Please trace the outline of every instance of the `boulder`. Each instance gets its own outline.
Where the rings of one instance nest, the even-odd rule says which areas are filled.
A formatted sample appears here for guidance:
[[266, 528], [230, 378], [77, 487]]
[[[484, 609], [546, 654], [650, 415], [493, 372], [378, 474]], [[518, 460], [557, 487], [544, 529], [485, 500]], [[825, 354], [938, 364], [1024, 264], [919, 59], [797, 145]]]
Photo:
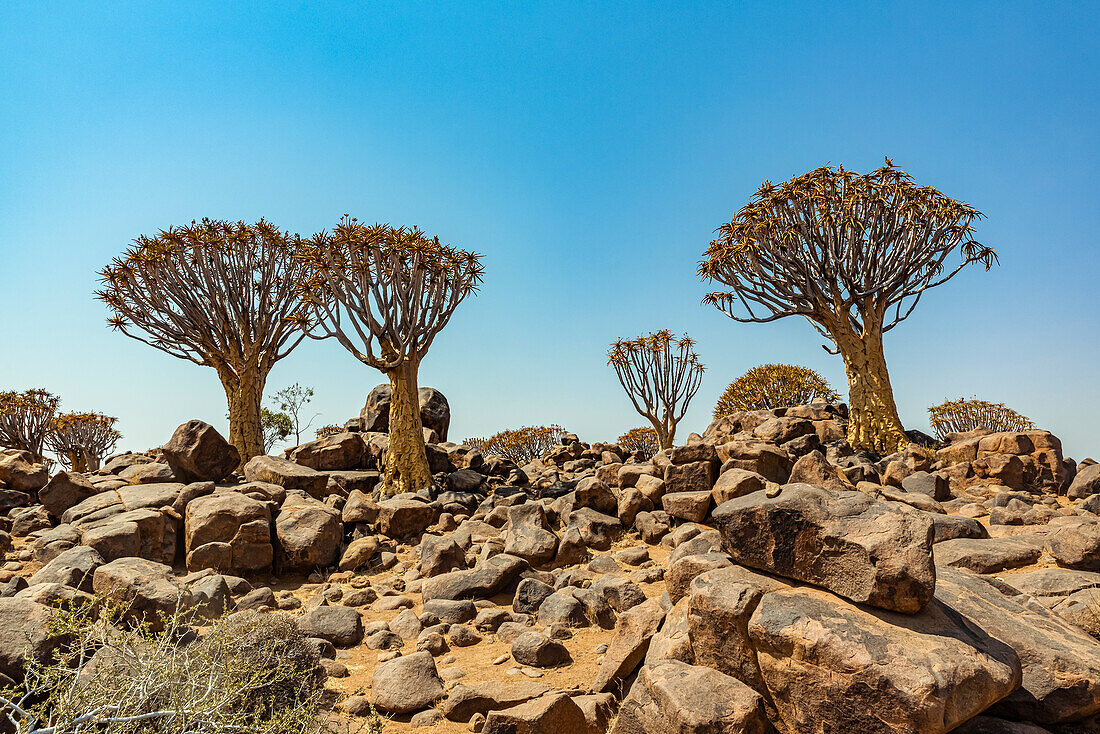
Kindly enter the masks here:
[[423, 501], [408, 498], [396, 497], [379, 502], [378, 525], [379, 532], [388, 537], [396, 539], [406, 538], [419, 535], [435, 520], [436, 514], [435, 508]]
[[1042, 543], [1031, 536], [1020, 536], [980, 539], [962, 538], [950, 540], [935, 544], [933, 548], [934, 558], [937, 566], [964, 569], [980, 573], [991, 573], [1029, 565], [1037, 561], [1042, 553]]
[[894, 611], [916, 613], [931, 599], [935, 589], [935, 571], [932, 560], [933, 525], [924, 514], [896, 503], [879, 502], [859, 491], [834, 492], [813, 485], [790, 484], [775, 498], [762, 491], [730, 500], [712, 512], [713, 521], [721, 533], [723, 547], [735, 562], [827, 588], [851, 600]]
[[508, 520], [504, 536], [505, 542], [504, 552], [524, 559], [532, 565], [539, 566], [547, 564], [555, 558], [559, 542], [557, 535], [550, 530], [545, 511], [540, 503], [529, 502], [507, 508]]
[[564, 734], [568, 732], [576, 732], [580, 734], [588, 730], [588, 724], [584, 714], [568, 694], [563, 692], [555, 692], [531, 700], [510, 708], [491, 711], [486, 718], [481, 734]]
[[278, 542], [281, 564], [284, 569], [304, 571], [336, 564], [344, 532], [340, 512], [329, 506], [301, 492], [290, 492], [274, 521], [276, 538]]
[[450, 600], [475, 599], [487, 599], [505, 590], [517, 581], [519, 574], [529, 566], [523, 559], [505, 554], [498, 554], [477, 565], [474, 569], [455, 571], [424, 580], [422, 587], [422, 596], [425, 602], [442, 599]]
[[[187, 506], [185, 520], [185, 547], [188, 571], [211, 568], [229, 573], [242, 574], [256, 573], [271, 568], [273, 556], [273, 547], [271, 541], [271, 504], [237, 492], [218, 492], [192, 500]], [[227, 563], [209, 565], [214, 557], [226, 559], [225, 551], [216, 552], [212, 549], [197, 553], [197, 549], [212, 543], [226, 544], [228, 548]]]
[[1068, 568], [1085, 571], [1100, 571], [1100, 519], [1090, 520], [1076, 519], [1056, 526], [1047, 537], [1046, 549], [1059, 565]]
[[300, 489], [312, 496], [320, 498], [325, 496], [328, 482], [327, 475], [305, 466], [284, 459], [266, 455], [252, 457], [244, 467], [244, 473], [247, 480], [253, 482], [264, 482], [280, 486], [287, 490]]
[[[525, 682], [509, 683], [501, 681], [489, 681], [473, 685], [458, 684], [452, 688], [446, 699], [440, 704], [440, 710], [447, 719], [456, 722], [467, 722], [476, 714], [485, 715], [492, 711], [510, 708], [543, 695], [550, 690], [548, 686], [534, 682]], [[563, 730], [557, 734], [566, 734]]]
[[29, 583], [33, 585], [49, 583], [65, 585], [88, 592], [92, 591], [93, 575], [96, 569], [105, 563], [104, 559], [94, 548], [83, 546], [76, 546], [59, 554], [40, 569], [32, 576]]
[[46, 486], [49, 479], [48, 471], [44, 464], [34, 462], [34, 457], [30, 452], [13, 449], [0, 449], [0, 484], [6, 484], [12, 489], [21, 492], [34, 492]]
[[321, 606], [296, 619], [303, 636], [326, 640], [338, 648], [347, 648], [360, 644], [364, 635], [364, 627], [360, 613], [354, 608], [343, 606]]
[[59, 470], [39, 492], [39, 500], [49, 513], [53, 516], [59, 518], [63, 515], [65, 511], [99, 492], [82, 474]]
[[544, 633], [532, 630], [521, 634], [513, 641], [511, 650], [513, 659], [520, 664], [538, 668], [553, 667], [567, 664], [572, 661], [568, 651], [562, 644], [548, 637]]
[[658, 732], [676, 732], [682, 734], [705, 734], [724, 732], [743, 734], [764, 734], [769, 728], [760, 696], [742, 682], [709, 668], [687, 664], [679, 661], [666, 661], [644, 666], [621, 707], [610, 734], [654, 734]]
[[[450, 419], [450, 408], [445, 396], [435, 388], [421, 387], [418, 391], [422, 427], [433, 430], [441, 443], [447, 440]], [[391, 398], [391, 385], [383, 384], [374, 388], [368, 396], [366, 403], [360, 413], [360, 430], [366, 432], [380, 432], [387, 433], [389, 429], [389, 414]]]
[[610, 691], [617, 682], [625, 679], [632, 674], [648, 652], [650, 641], [657, 632], [665, 618], [665, 611], [659, 599], [653, 598], [633, 607], [620, 615], [615, 628], [615, 635], [601, 661], [594, 680], [590, 688], [594, 692]]
[[179, 480], [169, 465], [165, 463], [153, 462], [155, 463], [136, 464], [125, 469], [118, 474], [119, 478], [126, 481], [130, 485], [139, 485], [173, 483]]
[[160, 630], [163, 626], [163, 615], [170, 615], [178, 610], [186, 612], [192, 605], [192, 598], [189, 590], [180, 583], [173, 573], [170, 566], [140, 558], [128, 557], [118, 559], [100, 566], [94, 571], [92, 587], [96, 595], [109, 595], [111, 599], [124, 605], [124, 618], [130, 621], [149, 625], [152, 630]]
[[420, 544], [420, 572], [422, 577], [431, 578], [455, 570], [461, 570], [466, 568], [465, 553], [452, 536], [444, 536], [424, 535]]
[[237, 449], [231, 444], [212, 426], [200, 420], [191, 420], [177, 428], [170, 439], [162, 448], [165, 459], [177, 478], [185, 482], [208, 481], [219, 482], [233, 472], [240, 464], [241, 458]]
[[372, 560], [376, 555], [381, 547], [377, 538], [373, 536], [367, 536], [353, 541], [349, 544], [340, 559], [338, 566], [341, 571], [356, 571], [368, 567]]
[[27, 598], [0, 598], [0, 675], [14, 681], [21, 680], [28, 658], [46, 663], [53, 654], [67, 639], [63, 636], [52, 636], [48, 629], [54, 614], [50, 608]]
[[343, 432], [336, 434], [322, 437], [287, 450], [286, 458], [295, 463], [320, 471], [338, 471], [358, 469], [364, 465], [364, 457], [369, 456], [365, 442], [359, 433]]
[[1100, 463], [1079, 467], [1076, 475], [1067, 490], [1067, 496], [1071, 499], [1082, 499], [1095, 494], [1100, 494]]
[[427, 708], [443, 697], [444, 693], [442, 682], [438, 675], [434, 660], [429, 652], [423, 651], [395, 658], [378, 664], [373, 672], [370, 699], [377, 708], [385, 713], [406, 714]]

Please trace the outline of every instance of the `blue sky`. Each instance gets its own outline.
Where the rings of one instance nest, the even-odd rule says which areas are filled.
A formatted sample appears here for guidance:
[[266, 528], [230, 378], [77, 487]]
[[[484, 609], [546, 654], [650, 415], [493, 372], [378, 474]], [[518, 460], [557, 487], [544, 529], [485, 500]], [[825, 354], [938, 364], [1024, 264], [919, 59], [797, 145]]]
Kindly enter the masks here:
[[[887, 357], [902, 419], [910, 427], [927, 428], [926, 407], [947, 398], [973, 395], [1007, 403], [1062, 437], [1068, 456], [1100, 455], [1098, 310], [1098, 18], [1097, 3], [420, 3], [3, 3], [0, 7], [0, 308], [5, 324], [0, 357], [0, 387], [45, 387], [61, 395], [64, 409], [103, 411], [119, 416], [124, 449], [162, 444], [181, 421], [197, 416], [224, 428], [224, 395], [213, 371], [180, 361], [107, 329], [105, 308], [92, 299], [97, 271], [139, 234], [198, 218], [267, 219], [303, 235], [333, 225], [345, 211], [365, 220], [417, 225], [453, 244], [485, 254], [486, 277], [480, 293], [463, 304], [422, 365], [420, 383], [441, 388], [452, 404], [452, 439], [528, 424], [560, 423], [589, 440], [608, 440], [641, 423], [605, 362], [608, 343], [662, 327], [694, 336], [708, 372], [680, 432], [702, 431], [725, 384], [757, 363], [779, 361], [812, 365], [844, 392], [844, 368], [803, 320], [744, 326], [703, 305], [695, 266], [717, 226], [731, 217], [763, 179], [780, 180], [829, 162], [869, 170], [888, 155], [916, 178], [984, 211], [977, 239], [996, 248], [1003, 264], [989, 273], [974, 269], [926, 295], [912, 317], [887, 336]], [[296, 381], [315, 387], [319, 422], [344, 422], [382, 377], [330, 342], [307, 341], [272, 371], [269, 392]]]

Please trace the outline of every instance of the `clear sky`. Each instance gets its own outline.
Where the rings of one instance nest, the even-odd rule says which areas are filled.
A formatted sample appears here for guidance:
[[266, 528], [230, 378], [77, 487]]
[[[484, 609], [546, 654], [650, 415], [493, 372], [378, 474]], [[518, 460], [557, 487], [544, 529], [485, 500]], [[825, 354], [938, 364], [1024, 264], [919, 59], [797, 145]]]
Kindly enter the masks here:
[[[780, 361], [810, 365], [845, 392], [843, 366], [804, 320], [742, 326], [704, 305], [695, 267], [715, 228], [742, 206], [763, 179], [781, 180], [829, 162], [870, 170], [888, 155], [917, 179], [984, 211], [977, 238], [997, 249], [1003, 265], [988, 273], [976, 268], [927, 294], [912, 317], [887, 336], [886, 351], [901, 415], [907, 426], [926, 429], [929, 404], [967, 395], [1005, 402], [1061, 436], [1070, 457], [1100, 456], [1098, 126], [1098, 2], [486, 3], [466, 1], [443, 4], [286, 2], [82, 3], [7, 1], [0, 8], [0, 388], [44, 387], [63, 396], [63, 409], [118, 415], [125, 449], [163, 444], [177, 424], [197, 416], [225, 429], [225, 399], [214, 371], [172, 358], [106, 328], [106, 309], [92, 298], [97, 271], [138, 235], [203, 217], [269, 221], [304, 234], [331, 227], [345, 211], [363, 220], [417, 225], [456, 246], [484, 253], [485, 281], [479, 294], [462, 305], [421, 366], [421, 384], [439, 387], [451, 400], [453, 439], [529, 424], [560, 423], [588, 440], [608, 440], [641, 423], [605, 362], [609, 342], [663, 327], [694, 336], [708, 372], [680, 432], [702, 431], [727, 382], [758, 363]], [[333, 343], [307, 341], [272, 371], [268, 393], [295, 381], [315, 387], [319, 422], [339, 423], [356, 414], [380, 376]]]

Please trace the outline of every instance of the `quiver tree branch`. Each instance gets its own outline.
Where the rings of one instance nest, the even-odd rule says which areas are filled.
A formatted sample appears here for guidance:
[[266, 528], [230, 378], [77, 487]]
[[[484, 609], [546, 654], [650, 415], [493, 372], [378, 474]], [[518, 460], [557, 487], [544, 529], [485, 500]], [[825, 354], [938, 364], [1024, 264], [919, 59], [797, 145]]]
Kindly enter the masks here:
[[[988, 270], [996, 260], [995, 251], [973, 240], [973, 223], [983, 216], [977, 210], [930, 187], [915, 186], [910, 176], [887, 160], [886, 165], [866, 175], [839, 168], [822, 167], [778, 185], [766, 182], [728, 224], [722, 225], [699, 267], [699, 276], [729, 288], [707, 294], [704, 300], [737, 321], [763, 323], [789, 316], [803, 316], [832, 344], [825, 349], [844, 358], [849, 381], [849, 442], [856, 448], [890, 453], [906, 443], [893, 398], [882, 347], [882, 336], [910, 315], [924, 292], [947, 281], [968, 265], [980, 262]], [[957, 264], [947, 263], [954, 252], [962, 254]]]
[[60, 402], [59, 397], [43, 389], [32, 389], [21, 392], [9, 391], [0, 392], [0, 446], [30, 452], [37, 461], [42, 461], [44, 443], [54, 424]]
[[389, 375], [391, 387], [390, 432], [382, 490], [390, 494], [420, 490], [431, 482], [419, 412], [417, 379], [419, 365], [439, 332], [447, 325], [459, 303], [476, 290], [483, 274], [480, 255], [441, 244], [437, 237], [429, 237], [416, 228], [394, 227], [384, 224], [365, 225], [346, 215], [331, 233], [323, 232], [298, 243], [296, 259], [305, 269], [297, 287], [304, 306], [294, 318], [313, 339], [334, 338], [360, 361]]
[[662, 450], [673, 445], [677, 425], [686, 412], [688, 404], [699, 388], [704, 368], [693, 348], [695, 341], [686, 335], [679, 339], [666, 329], [631, 340], [620, 339], [610, 346], [607, 363], [613, 367], [620, 382], [638, 413], [649, 420], [657, 434], [659, 446]]
[[200, 223], [161, 231], [153, 237], [140, 236], [131, 248], [100, 272], [102, 287], [95, 295], [114, 311], [107, 323], [127, 335], [173, 356], [216, 369], [225, 390], [230, 412], [230, 441], [238, 450], [243, 462], [264, 451], [260, 404], [267, 377], [275, 363], [286, 356], [304, 337], [286, 317], [301, 310], [294, 284], [301, 281], [302, 265], [293, 259], [292, 237], [265, 221], [250, 224], [203, 219]]
[[122, 435], [115, 427], [118, 419], [98, 413], [64, 413], [57, 417], [50, 432], [46, 437], [45, 443], [57, 456], [63, 467], [79, 472], [86, 472], [98, 470], [103, 457], [112, 450]]

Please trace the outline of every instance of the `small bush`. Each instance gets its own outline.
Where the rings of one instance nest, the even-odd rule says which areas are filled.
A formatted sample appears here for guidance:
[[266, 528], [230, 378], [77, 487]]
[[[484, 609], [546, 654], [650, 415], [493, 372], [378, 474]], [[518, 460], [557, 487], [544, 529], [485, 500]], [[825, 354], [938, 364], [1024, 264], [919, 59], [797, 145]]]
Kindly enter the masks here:
[[343, 426], [331, 425], [325, 425], [315, 430], [315, 435], [317, 439], [323, 438], [345, 432], [345, 428]]
[[646, 460], [650, 458], [659, 450], [659, 441], [656, 431], [649, 427], [639, 427], [630, 430], [618, 437], [617, 442], [620, 447], [631, 452], [640, 451]]
[[308, 644], [293, 620], [285, 615], [248, 612], [217, 620], [200, 637], [188, 626], [189, 616], [180, 612], [164, 616], [163, 630], [152, 633], [153, 626], [131, 628], [115, 626], [124, 609], [99, 600], [78, 610], [59, 610], [51, 622], [51, 634], [63, 635], [68, 642], [54, 661], [29, 663], [22, 686], [0, 692], [0, 712], [12, 720], [19, 734], [89, 731], [107, 734], [155, 733], [162, 734], [264, 732], [268, 734], [310, 734], [331, 730], [330, 716], [322, 707], [324, 675], [315, 649]]
[[930, 424], [937, 437], [942, 441], [949, 433], [962, 433], [981, 428], [985, 428], [995, 432], [1025, 431], [1033, 429], [1034, 425], [1031, 420], [1001, 403], [993, 403], [977, 399], [973, 398], [945, 402], [929, 408]]
[[720, 398], [714, 410], [714, 418], [720, 418], [743, 410], [766, 410], [781, 407], [805, 405], [817, 399], [823, 399], [828, 402], [838, 402], [840, 397], [820, 374], [813, 370], [802, 366], [782, 364], [765, 364], [753, 368], [730, 384]]

